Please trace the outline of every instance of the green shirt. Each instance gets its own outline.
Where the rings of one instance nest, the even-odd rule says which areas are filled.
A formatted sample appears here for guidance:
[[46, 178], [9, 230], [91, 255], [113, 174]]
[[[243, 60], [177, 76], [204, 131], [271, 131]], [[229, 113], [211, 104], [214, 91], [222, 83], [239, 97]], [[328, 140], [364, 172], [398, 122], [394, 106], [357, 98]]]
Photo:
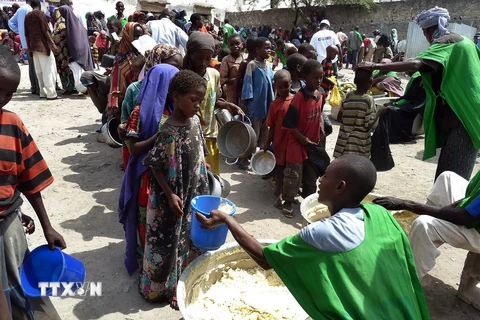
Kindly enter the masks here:
[[361, 244], [353, 249], [343, 252], [328, 252], [322, 251], [305, 242], [298, 234], [263, 248], [263, 252], [267, 260], [305, 311], [314, 319], [417, 319], [430, 319], [422, 287], [417, 274], [413, 256], [408, 238], [390, 213], [385, 209], [377, 205], [365, 203], [361, 205], [364, 212], [365, 238]]

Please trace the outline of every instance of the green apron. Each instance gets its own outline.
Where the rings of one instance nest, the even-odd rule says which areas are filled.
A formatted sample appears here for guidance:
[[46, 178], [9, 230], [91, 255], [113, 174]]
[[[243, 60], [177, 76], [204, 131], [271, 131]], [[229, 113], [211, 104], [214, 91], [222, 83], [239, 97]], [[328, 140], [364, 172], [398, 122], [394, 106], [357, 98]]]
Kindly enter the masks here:
[[353, 319], [357, 320], [388, 319], [430, 319], [423, 291], [416, 270], [413, 256], [408, 238], [390, 213], [385, 209], [377, 205], [365, 203], [361, 205], [364, 211], [365, 239], [358, 247], [345, 252], [324, 252], [304, 242], [298, 234], [264, 248], [263, 252], [267, 260], [305, 311], [314, 319]]

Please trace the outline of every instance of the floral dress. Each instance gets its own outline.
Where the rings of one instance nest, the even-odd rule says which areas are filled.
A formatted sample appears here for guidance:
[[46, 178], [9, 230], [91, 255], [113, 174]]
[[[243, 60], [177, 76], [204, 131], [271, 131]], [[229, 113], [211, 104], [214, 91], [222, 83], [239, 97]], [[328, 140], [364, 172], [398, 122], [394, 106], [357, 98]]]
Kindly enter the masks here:
[[142, 267], [140, 272], [139, 289], [142, 296], [150, 302], [159, 302], [171, 300], [176, 294], [177, 283], [181, 274], [188, 264], [202, 253], [199, 249], [194, 247], [190, 239], [191, 217], [191, 211], [190, 202], [195, 196], [208, 194], [208, 181], [204, 150], [204, 141], [201, 127], [198, 118], [194, 117], [188, 126], [173, 126], [167, 122], [163, 125], [153, 148], [144, 160], [144, 165], [163, 172], [166, 180], [173, 192], [181, 199], [184, 206], [184, 213], [183, 217], [177, 217], [170, 208], [168, 199], [152, 174], [150, 178], [150, 191], [147, 208], [145, 247]]
[[53, 40], [58, 49], [59, 49], [59, 53], [55, 55], [55, 59], [58, 73], [60, 77], [63, 89], [67, 91], [75, 91], [75, 85], [74, 81], [73, 74], [68, 64], [71, 58], [68, 50], [67, 43], [67, 35], [66, 30], [65, 21], [63, 17], [62, 18], [58, 9], [55, 12], [55, 16], [56, 20], [53, 33]]

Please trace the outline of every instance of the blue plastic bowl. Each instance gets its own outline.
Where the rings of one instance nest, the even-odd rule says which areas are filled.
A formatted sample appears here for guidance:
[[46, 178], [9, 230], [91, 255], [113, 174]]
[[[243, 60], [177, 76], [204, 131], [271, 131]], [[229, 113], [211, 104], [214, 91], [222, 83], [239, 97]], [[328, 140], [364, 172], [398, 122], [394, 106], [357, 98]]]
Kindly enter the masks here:
[[231, 216], [236, 212], [236, 207], [230, 200], [216, 196], [205, 195], [196, 197], [191, 201], [192, 215], [192, 220], [190, 237], [194, 245], [201, 250], [211, 251], [220, 248], [225, 243], [228, 232], [228, 228], [226, 225], [222, 225], [213, 230], [200, 228], [201, 224], [197, 219], [195, 213], [198, 212], [209, 218], [211, 210], [217, 210], [222, 202], [226, 202], [234, 208], [230, 212], [225, 212]]
[[[38, 285], [39, 282], [73, 282], [77, 283], [71, 289], [74, 293], [78, 288], [82, 287], [85, 280], [86, 272], [83, 263], [77, 259], [65, 253], [56, 247], [52, 253], [47, 245], [43, 245], [38, 247], [28, 254], [24, 261], [20, 271], [20, 278], [23, 289], [26, 294], [31, 297], [41, 297], [41, 291]], [[58, 290], [57, 295], [60, 296], [63, 292], [62, 285]], [[52, 290], [48, 288], [46, 294], [52, 296]]]

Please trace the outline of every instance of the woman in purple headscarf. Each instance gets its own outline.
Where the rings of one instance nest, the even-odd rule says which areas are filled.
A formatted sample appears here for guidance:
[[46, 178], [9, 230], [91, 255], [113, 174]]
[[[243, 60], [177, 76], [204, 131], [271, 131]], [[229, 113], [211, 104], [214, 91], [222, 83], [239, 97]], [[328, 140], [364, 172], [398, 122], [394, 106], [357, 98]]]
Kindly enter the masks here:
[[[126, 241], [126, 253], [125, 266], [131, 276], [138, 267], [137, 256], [143, 256], [143, 250], [145, 243], [145, 237], [146, 209], [148, 196], [149, 172], [142, 164], [143, 160], [154, 144], [159, 128], [173, 111], [173, 103], [167, 99], [169, 82], [178, 71], [177, 67], [164, 63], [155, 66], [149, 70], [147, 75], [143, 82], [142, 88], [137, 98], [140, 104], [133, 111], [127, 123], [127, 138], [126, 142], [131, 155], [125, 171], [120, 194], [119, 205], [119, 220], [124, 226]], [[136, 243], [138, 238], [140, 242]]]
[[72, 8], [66, 5], [64, 5], [59, 7], [59, 11], [65, 22], [67, 38], [67, 47], [73, 61], [77, 62], [85, 71], [91, 71], [94, 69], [93, 64], [93, 60], [89, 41], [86, 30], [73, 12]]

